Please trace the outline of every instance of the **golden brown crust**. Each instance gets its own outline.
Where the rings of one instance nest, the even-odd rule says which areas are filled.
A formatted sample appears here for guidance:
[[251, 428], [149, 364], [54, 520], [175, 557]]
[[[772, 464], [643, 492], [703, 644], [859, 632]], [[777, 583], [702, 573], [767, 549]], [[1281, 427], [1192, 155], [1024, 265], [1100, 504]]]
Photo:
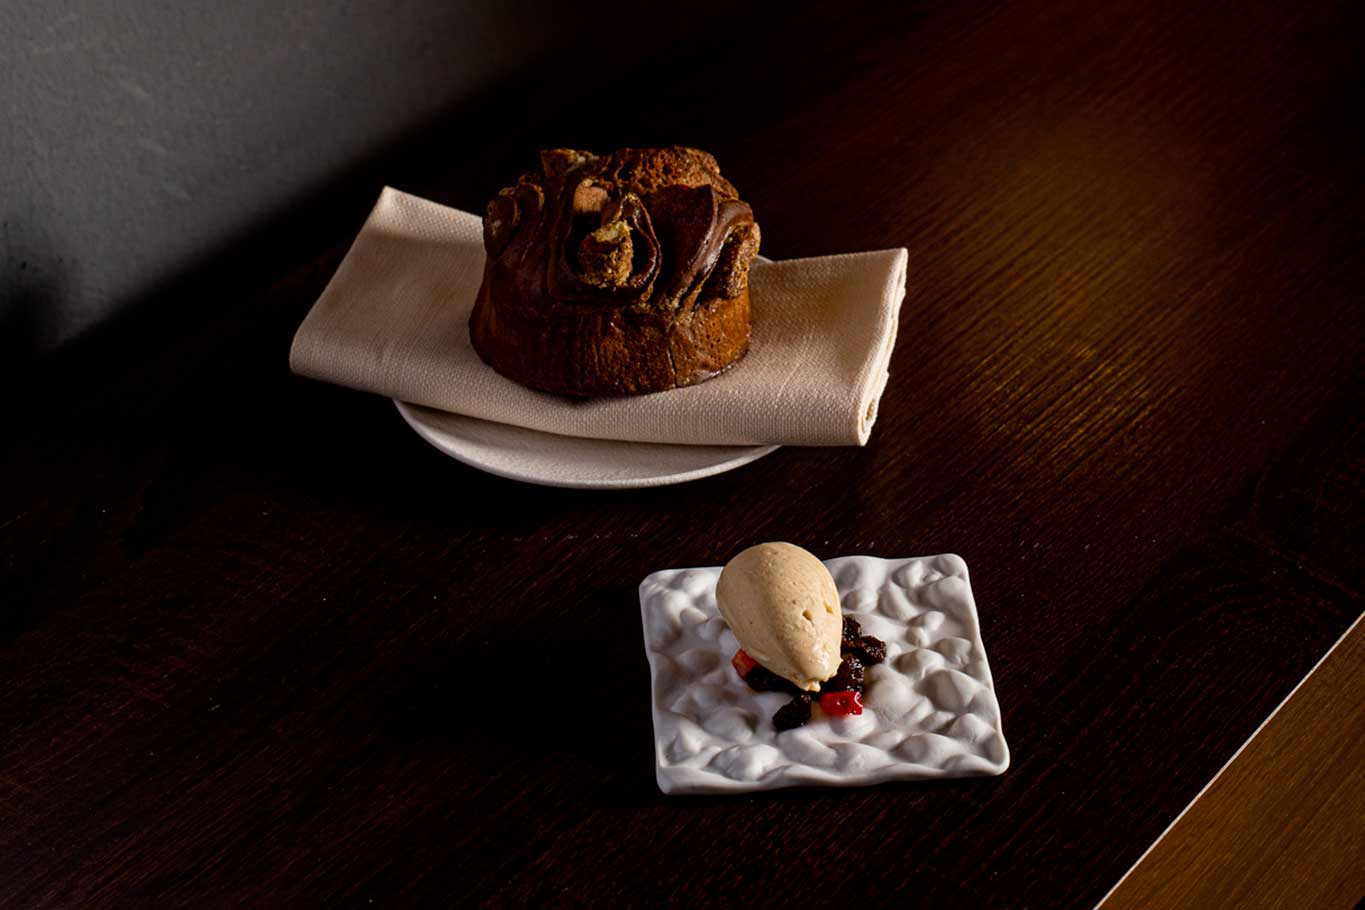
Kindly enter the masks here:
[[481, 357], [501, 373], [534, 389], [580, 396], [643, 394], [698, 383], [729, 367], [747, 352], [750, 333], [748, 272], [761, 238], [751, 211], [721, 174], [713, 156], [698, 150], [676, 147], [663, 149], [623, 149], [605, 157], [566, 148], [541, 152], [541, 170], [523, 175], [515, 186], [503, 190], [489, 203], [484, 216], [485, 274], [470, 321], [471, 340]]

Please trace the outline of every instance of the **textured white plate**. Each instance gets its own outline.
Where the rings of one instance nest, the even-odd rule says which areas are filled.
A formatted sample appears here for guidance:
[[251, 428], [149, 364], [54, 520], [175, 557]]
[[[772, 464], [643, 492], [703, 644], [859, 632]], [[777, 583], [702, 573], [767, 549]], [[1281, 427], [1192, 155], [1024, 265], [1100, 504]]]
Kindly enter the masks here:
[[778, 733], [770, 717], [790, 696], [752, 691], [736, 675], [729, 662], [739, 645], [717, 611], [714, 593], [720, 567], [660, 571], [649, 576], [639, 585], [644, 635], [650, 667], [658, 786], [669, 794], [755, 791], [802, 785], [851, 786], [894, 780], [998, 775], [1008, 768], [1009, 757], [965, 563], [958, 555], [893, 560], [856, 556], [825, 561], [839, 589], [843, 612], [861, 623], [863, 632], [886, 641], [887, 661], [867, 670], [863, 715], [828, 718], [815, 709], [807, 726]]
[[744, 465], [775, 451], [780, 446], [695, 446], [635, 443], [561, 436], [467, 417], [395, 400], [401, 417], [426, 441], [454, 459], [494, 475], [540, 485], [590, 489], [627, 489], [677, 484], [722, 473]]

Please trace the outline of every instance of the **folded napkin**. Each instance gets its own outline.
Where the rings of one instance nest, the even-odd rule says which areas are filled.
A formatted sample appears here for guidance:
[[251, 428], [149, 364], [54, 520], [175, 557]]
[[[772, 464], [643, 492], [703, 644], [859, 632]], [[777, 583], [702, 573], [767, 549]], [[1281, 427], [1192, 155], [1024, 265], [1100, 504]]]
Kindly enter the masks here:
[[536, 392], [504, 377], [485, 364], [470, 345], [467, 322], [481, 281], [484, 259], [480, 217], [386, 188], [343, 262], [295, 334], [290, 356], [291, 369], [301, 375], [469, 416], [562, 435], [640, 442], [723, 445], [862, 445], [867, 441], [885, 384], [905, 286], [907, 252], [901, 249], [776, 262], [755, 261], [750, 277], [753, 330], [750, 352], [728, 372], [695, 386], [637, 397], [583, 400]]

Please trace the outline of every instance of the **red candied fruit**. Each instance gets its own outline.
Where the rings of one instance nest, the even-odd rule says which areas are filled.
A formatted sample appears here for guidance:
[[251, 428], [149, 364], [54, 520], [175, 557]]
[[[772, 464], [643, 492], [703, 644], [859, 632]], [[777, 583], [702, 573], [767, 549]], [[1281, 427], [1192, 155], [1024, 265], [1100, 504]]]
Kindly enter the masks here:
[[754, 668], [759, 664], [742, 649], [736, 652], [731, 661], [732, 665], [741, 679], [745, 679]]
[[863, 707], [860, 693], [853, 691], [828, 692], [820, 696], [820, 708], [826, 715], [833, 716], [862, 715]]

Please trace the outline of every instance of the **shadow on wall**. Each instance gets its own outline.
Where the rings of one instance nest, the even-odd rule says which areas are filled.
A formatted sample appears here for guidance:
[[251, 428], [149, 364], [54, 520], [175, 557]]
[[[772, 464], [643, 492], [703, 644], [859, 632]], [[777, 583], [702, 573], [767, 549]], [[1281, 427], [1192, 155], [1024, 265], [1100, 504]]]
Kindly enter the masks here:
[[54, 343], [57, 317], [70, 295], [69, 265], [49, 230], [39, 226], [36, 220], [23, 221], [7, 215], [0, 222], [0, 376], [27, 362], [35, 352], [46, 349]]
[[[94, 0], [59, 0], [49, 4], [0, 4], [0, 59], [13, 63], [0, 83], [0, 109], [10, 112], [0, 136], [0, 180], [8, 213], [0, 239], [0, 373], [55, 348], [143, 301], [172, 293], [199, 310], [247, 279], [313, 256], [341, 238], [337, 224], [357, 223], [380, 184], [403, 178], [390, 162], [396, 149], [420, 147], [418, 171], [453, 171], [494, 154], [500, 143], [599, 90], [637, 61], [660, 54], [658, 43], [623, 39], [642, 22], [587, 18], [579, 8], [537, 0], [423, 0], [402, 4], [333, 4], [320, 0], [251, 0], [225, 8], [141, 0], [112, 7]], [[692, 13], [688, 32], [700, 31], [708, 21], [706, 12]]]

